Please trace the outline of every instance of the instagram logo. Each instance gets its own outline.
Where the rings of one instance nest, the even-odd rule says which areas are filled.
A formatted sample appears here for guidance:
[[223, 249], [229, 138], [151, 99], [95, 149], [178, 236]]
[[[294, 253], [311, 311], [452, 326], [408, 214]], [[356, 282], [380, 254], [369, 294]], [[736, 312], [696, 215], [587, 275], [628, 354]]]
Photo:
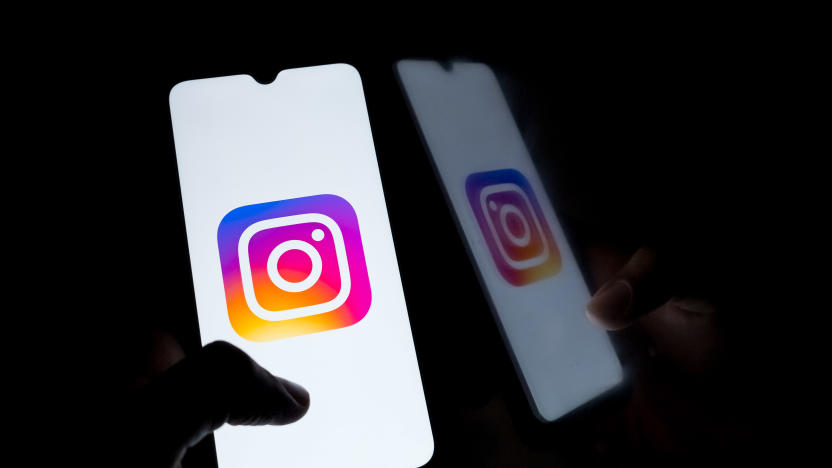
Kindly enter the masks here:
[[245, 206], [231, 211], [220, 222], [217, 235], [226, 300], [231, 325], [241, 337], [254, 341], [268, 341], [345, 327], [357, 323], [367, 314], [371, 301], [369, 280], [355, 211], [347, 201], [335, 195], [319, 195], [309, 197]]
[[466, 192], [477, 221], [499, 272], [508, 282], [516, 286], [522, 286], [556, 274], [561, 270], [560, 254], [551, 232], [529, 183], [521, 173], [512, 169], [505, 169], [471, 174], [466, 181]]

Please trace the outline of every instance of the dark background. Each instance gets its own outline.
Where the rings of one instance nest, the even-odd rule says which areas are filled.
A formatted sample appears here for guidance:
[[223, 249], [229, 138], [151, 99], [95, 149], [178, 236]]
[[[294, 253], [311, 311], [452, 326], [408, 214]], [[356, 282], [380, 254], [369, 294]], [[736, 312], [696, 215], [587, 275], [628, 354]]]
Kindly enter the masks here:
[[[464, 59], [487, 62], [495, 69], [523, 135], [581, 261], [588, 247], [601, 244], [629, 254], [642, 244], [666, 249], [682, 265], [692, 289], [703, 290], [731, 306], [728, 325], [745, 372], [757, 379], [771, 363], [762, 343], [770, 325], [770, 305], [757, 293], [771, 247], [771, 226], [761, 212], [781, 209], [771, 191], [778, 134], [766, 123], [776, 104], [759, 77], [767, 66], [749, 40], [669, 27], [657, 32], [591, 29], [511, 38], [463, 34], [429, 40], [404, 34], [353, 43], [335, 38], [324, 46], [263, 40], [251, 47], [193, 38], [151, 46], [108, 44], [103, 39], [66, 51], [66, 79], [55, 84], [61, 94], [72, 97], [58, 111], [71, 125], [64, 155], [55, 155], [57, 205], [70, 205], [68, 241], [76, 252], [71, 301], [90, 318], [78, 344], [86, 351], [78, 372], [91, 376], [82, 396], [103, 407], [99, 427], [119, 428], [119, 406], [127, 404], [132, 383], [144, 370], [151, 329], [170, 329], [187, 353], [199, 348], [199, 340], [168, 104], [170, 87], [184, 80], [246, 73], [266, 84], [282, 69], [337, 62], [352, 63], [361, 74], [436, 445], [432, 466], [477, 466], [508, 446], [524, 464], [561, 462], [583, 465], [599, 463], [593, 429], [605, 411], [614, 411], [627, 398], [626, 388], [584, 413], [558, 424], [542, 425], [532, 416], [393, 74], [393, 62], [402, 58]], [[185, 460], [193, 467], [210, 458], [210, 439]], [[508, 417], [482, 420], [480, 410], [498, 401]], [[748, 400], [765, 399], [764, 391], [749, 393]], [[435, 327], [438, 314], [445, 326]]]

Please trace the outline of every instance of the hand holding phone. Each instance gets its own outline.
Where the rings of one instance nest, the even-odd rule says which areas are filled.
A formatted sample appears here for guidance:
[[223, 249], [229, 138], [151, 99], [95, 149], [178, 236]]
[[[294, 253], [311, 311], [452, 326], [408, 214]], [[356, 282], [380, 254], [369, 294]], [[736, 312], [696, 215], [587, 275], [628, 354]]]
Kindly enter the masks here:
[[205, 343], [223, 339], [242, 349], [267, 370], [303, 383], [317, 401], [302, 420], [285, 427], [223, 427], [215, 433], [219, 467], [355, 466], [414, 467], [426, 463], [433, 453], [433, 441], [359, 72], [347, 64], [336, 64], [281, 71], [273, 83], [262, 85], [246, 74], [179, 83], [170, 93], [170, 105], [201, 339]]
[[295, 422], [306, 414], [310, 404], [310, 395], [302, 386], [273, 375], [255, 362], [243, 351], [227, 342], [217, 341], [206, 346], [197, 353], [180, 361], [139, 391], [130, 417], [134, 434], [123, 439], [138, 446], [124, 452], [140, 457], [129, 462], [136, 466], [177, 467], [187, 450], [213, 431], [225, 424], [238, 425], [282, 425]]
[[634, 371], [632, 381], [633, 390], [621, 410], [607, 414], [599, 425], [597, 445], [604, 459], [653, 459], [658, 455], [684, 459], [735, 456], [744, 462], [758, 451], [751, 447], [759, 429], [767, 426], [769, 414], [759, 412], [759, 389], [749, 369], [737, 366], [736, 355], [731, 356], [725, 322], [728, 317], [716, 291], [691, 278], [702, 278], [701, 270], [710, 270], [716, 259], [701, 256], [696, 260], [687, 255], [685, 262], [666, 249], [652, 249], [642, 247], [631, 256], [608, 249], [590, 249], [590, 261], [612, 271], [595, 274], [601, 285], [587, 306], [588, 316], [600, 326], [619, 334], [628, 344]]

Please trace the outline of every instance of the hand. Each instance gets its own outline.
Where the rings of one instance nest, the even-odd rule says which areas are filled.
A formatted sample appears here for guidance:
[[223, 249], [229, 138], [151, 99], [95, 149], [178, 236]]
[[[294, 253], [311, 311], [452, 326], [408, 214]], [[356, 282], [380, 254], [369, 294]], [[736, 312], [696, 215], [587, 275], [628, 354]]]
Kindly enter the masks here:
[[128, 438], [127, 443], [133, 446], [134, 454], [126, 453], [139, 466], [179, 467], [186, 451], [210, 433], [226, 423], [234, 425], [284, 425], [298, 420], [307, 412], [310, 402], [309, 394], [303, 387], [269, 373], [241, 350], [226, 342], [212, 342], [195, 355], [187, 357], [171, 367], [157, 378], [139, 390], [134, 408], [136, 434]]
[[622, 268], [603, 284], [588, 303], [587, 314], [592, 321], [609, 330], [615, 331], [637, 326], [642, 334], [641, 338], [649, 347], [648, 352], [653, 355], [660, 352], [679, 366], [681, 371], [690, 376], [707, 374], [716, 364], [720, 353], [721, 331], [715, 304], [709, 298], [690, 296], [676, 296], [675, 292], [684, 290], [684, 285], [676, 285], [682, 275], [676, 272], [680, 266], [659, 265], [656, 253], [652, 249], [642, 248], [637, 251]]
[[718, 302], [710, 299], [717, 295], [689, 288], [691, 275], [685, 275], [686, 265], [670, 263], [653, 250], [641, 248], [622, 267], [609, 276], [589, 302], [587, 312], [590, 319], [606, 329], [616, 331], [615, 336], [625, 350], [632, 381], [632, 395], [625, 408], [603, 424], [598, 449], [603, 458], [616, 460], [616, 464], [632, 462], [639, 464], [683, 458], [687, 460], [739, 449], [750, 441], [752, 429], [742, 415], [747, 384], [731, 368], [730, 359], [726, 358], [726, 337]]

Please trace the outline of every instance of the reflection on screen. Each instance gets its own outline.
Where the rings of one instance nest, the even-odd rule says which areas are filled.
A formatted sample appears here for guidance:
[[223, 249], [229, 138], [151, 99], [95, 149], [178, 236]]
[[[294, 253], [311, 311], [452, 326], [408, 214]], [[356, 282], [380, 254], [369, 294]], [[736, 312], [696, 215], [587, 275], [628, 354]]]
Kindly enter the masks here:
[[621, 367], [606, 334], [589, 323], [584, 312], [590, 294], [492, 70], [485, 64], [456, 62], [448, 69], [433, 61], [404, 60], [397, 63], [397, 71], [405, 94], [458, 224], [503, 333], [503, 337], [536, 415], [542, 420], [553, 421], [616, 385], [622, 378]]

